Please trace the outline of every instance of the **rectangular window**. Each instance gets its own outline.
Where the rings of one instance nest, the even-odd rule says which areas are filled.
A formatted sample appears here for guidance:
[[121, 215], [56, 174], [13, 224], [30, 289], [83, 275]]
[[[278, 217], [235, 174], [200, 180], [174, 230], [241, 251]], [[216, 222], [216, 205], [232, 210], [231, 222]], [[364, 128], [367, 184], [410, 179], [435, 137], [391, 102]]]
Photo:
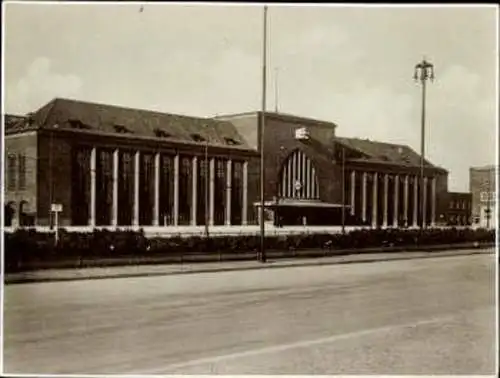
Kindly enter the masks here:
[[18, 190], [26, 190], [26, 156], [22, 154], [18, 154]]
[[8, 181], [7, 184], [7, 189], [11, 191], [15, 191], [16, 189], [16, 155], [8, 155], [7, 164], [7, 177]]

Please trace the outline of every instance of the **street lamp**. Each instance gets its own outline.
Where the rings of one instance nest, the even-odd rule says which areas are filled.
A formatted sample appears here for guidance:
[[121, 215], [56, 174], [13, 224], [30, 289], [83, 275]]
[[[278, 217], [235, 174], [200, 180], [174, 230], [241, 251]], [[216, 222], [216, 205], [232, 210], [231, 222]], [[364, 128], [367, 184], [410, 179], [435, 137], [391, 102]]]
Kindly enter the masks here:
[[421, 229], [425, 228], [425, 221], [424, 216], [425, 212], [424, 193], [424, 165], [425, 143], [425, 128], [426, 94], [426, 86], [427, 80], [434, 81], [434, 66], [424, 58], [422, 61], [415, 66], [414, 76], [414, 80], [422, 84], [422, 102], [421, 125], [421, 143], [420, 166], [421, 194], [420, 192], [421, 204]]
[[264, 199], [264, 187], [265, 183], [264, 164], [264, 144], [265, 140], [264, 136], [265, 130], [266, 95], [266, 93], [267, 47], [267, 5], [264, 6], [263, 21], [263, 50], [262, 73], [262, 104], [261, 119], [260, 142], [260, 209], [260, 232], [261, 236], [260, 261], [264, 263], [266, 262], [265, 246], [265, 222], [264, 218], [265, 214], [264, 208], [265, 204]]
[[205, 141], [204, 156], [204, 164], [205, 168], [204, 172], [204, 176], [205, 204], [205, 209], [204, 213], [205, 217], [205, 236], [208, 241], [209, 235], [209, 183], [210, 175], [208, 155], [208, 140]]
[[491, 181], [492, 177], [491, 176], [491, 172], [488, 173], [487, 186], [487, 207], [485, 211], [486, 221], [486, 229], [490, 229], [491, 209]]
[[341, 157], [342, 161], [341, 160], [342, 168], [341, 173], [342, 179], [341, 177], [342, 185], [342, 193], [341, 191], [342, 197], [342, 207], [341, 211], [342, 211], [341, 215], [342, 229], [342, 234], [345, 234], [345, 191], [346, 187], [345, 182], [345, 149], [346, 148], [342, 147], [342, 153]]

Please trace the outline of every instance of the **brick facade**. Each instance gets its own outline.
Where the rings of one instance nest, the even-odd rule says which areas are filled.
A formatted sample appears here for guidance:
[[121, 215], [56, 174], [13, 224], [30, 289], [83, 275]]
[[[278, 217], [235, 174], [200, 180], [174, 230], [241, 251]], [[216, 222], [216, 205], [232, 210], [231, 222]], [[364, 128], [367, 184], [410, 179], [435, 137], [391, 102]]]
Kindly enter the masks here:
[[[23, 213], [29, 217], [36, 217], [39, 200], [37, 195], [39, 183], [37, 179], [39, 166], [42, 162], [39, 156], [37, 134], [35, 131], [12, 135], [5, 135], [5, 153], [4, 160], [5, 178], [4, 203], [12, 207], [15, 215], [13, 219], [14, 225], [25, 222], [30, 223], [30, 219], [24, 219], [18, 214]], [[19, 160], [24, 157], [25, 163], [25, 174], [19, 172], [20, 168]], [[15, 159], [12, 168], [9, 168], [9, 159]], [[25, 175], [25, 185], [22, 184], [21, 175]]]
[[447, 196], [448, 200], [448, 207], [446, 213], [446, 221], [447, 225], [454, 226], [458, 226], [471, 225], [472, 221], [472, 193], [453, 192], [449, 192]]
[[[295, 151], [299, 150], [306, 154], [314, 164], [319, 183], [319, 193], [321, 201], [326, 203], [341, 204], [342, 198], [342, 170], [339, 140], [336, 135], [336, 125], [332, 123], [277, 113], [266, 113], [265, 122], [265, 189], [264, 201], [270, 201], [276, 198], [280, 182], [280, 172], [286, 159]], [[351, 171], [376, 173], [382, 177], [386, 174], [393, 176], [403, 176], [420, 177], [420, 167], [415, 164], [404, 164], [386, 163], [378, 161], [351, 159], [348, 154], [345, 163], [345, 169], [347, 177]], [[424, 173], [426, 177], [434, 178], [436, 191], [435, 214], [436, 223], [445, 223], [448, 209], [447, 187], [448, 173], [444, 170], [428, 164], [425, 168]], [[248, 140], [250, 145], [260, 147], [260, 134], [261, 112], [221, 116], [220, 118], [231, 122], [242, 135]], [[256, 203], [260, 199], [258, 167], [255, 182], [252, 186], [257, 192], [249, 192], [249, 197]], [[295, 131], [305, 126], [309, 132], [309, 137], [307, 141], [295, 139]]]
[[[477, 226], [488, 227], [495, 227], [496, 209], [498, 194], [496, 191], [497, 179], [498, 171], [496, 166], [487, 166], [485, 167], [471, 167], [469, 173], [469, 180], [470, 190], [472, 197], [472, 212], [473, 224]], [[487, 214], [488, 210], [490, 211], [489, 220]]]
[[[93, 171], [89, 162], [84, 169], [86, 178], [76, 171], [83, 168], [74, 163], [75, 152], [84, 150], [116, 152], [120, 157], [123, 151], [154, 156], [172, 156], [189, 157], [193, 167], [205, 160], [205, 154], [211, 159], [246, 163], [246, 224], [255, 224], [258, 220], [256, 204], [260, 204], [260, 148], [261, 112], [225, 116], [207, 120], [66, 100], [56, 99], [33, 114], [28, 123], [17, 123], [6, 134], [6, 154], [26, 154], [27, 188], [6, 190], [6, 201], [16, 209], [23, 203], [23, 211], [32, 215], [35, 224], [50, 225], [50, 203], [62, 204], [63, 210], [59, 217], [61, 226], [73, 225], [79, 214], [77, 204], [91, 197], [91, 177]], [[360, 219], [360, 189], [363, 172], [378, 176], [378, 215], [374, 225], [403, 226], [397, 211], [402, 212], [402, 186], [406, 175], [418, 183], [420, 171], [418, 155], [407, 147], [363, 140], [352, 140], [337, 137], [337, 127], [334, 123], [277, 113], [266, 113], [264, 141], [265, 171], [264, 201], [273, 201], [282, 191], [285, 164], [290, 164], [289, 158], [299, 156], [304, 168], [307, 164], [313, 167], [318, 196], [315, 206], [328, 206], [337, 210], [348, 203], [350, 196], [355, 196], [358, 208], [355, 223]], [[427, 196], [426, 219], [429, 223], [444, 221], [448, 209], [447, 186], [447, 171], [426, 162], [425, 171]], [[115, 208], [106, 216], [112, 224], [118, 218], [129, 218], [116, 215], [117, 205], [115, 194], [125, 198], [119, 183], [112, 183], [96, 187], [96, 196], [100, 197], [99, 188], [106, 191], [106, 198], [96, 202]], [[138, 188], [147, 197], [143, 203], [152, 204], [155, 200], [155, 183], [147, 182], [150, 189]], [[398, 208], [388, 209], [397, 204], [394, 199], [397, 180], [401, 180]], [[76, 176], [86, 185], [84, 194], [74, 188]], [[297, 139], [296, 130], [306, 128], [309, 138]], [[179, 187], [177, 193], [189, 192], [196, 186], [194, 181], [187, 188]], [[158, 223], [158, 216], [152, 218], [150, 209], [146, 217], [149, 223]], [[191, 214], [190, 224], [195, 225], [200, 216]], [[161, 125], [164, 134], [162, 138], [154, 134]], [[356, 187], [352, 187], [350, 178], [354, 171]], [[85, 207], [91, 225], [92, 211]], [[211, 212], [219, 211], [212, 202]], [[333, 213], [328, 213], [323, 220], [330, 219]], [[136, 200], [127, 198], [127, 205]], [[436, 201], [429, 200], [434, 192]], [[368, 186], [370, 191], [373, 185], [371, 180]], [[214, 195], [220, 200], [221, 192]], [[413, 190], [408, 196], [414, 199]], [[116, 167], [113, 159], [110, 167]], [[197, 140], [190, 139], [195, 134]]]

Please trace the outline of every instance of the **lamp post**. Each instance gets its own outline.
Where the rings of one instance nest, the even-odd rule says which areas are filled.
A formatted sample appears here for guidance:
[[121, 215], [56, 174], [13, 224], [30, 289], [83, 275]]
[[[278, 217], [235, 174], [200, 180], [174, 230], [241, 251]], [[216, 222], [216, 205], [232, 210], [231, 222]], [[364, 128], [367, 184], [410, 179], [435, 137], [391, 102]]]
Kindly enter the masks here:
[[425, 226], [425, 221], [424, 217], [426, 205], [424, 201], [424, 167], [425, 159], [424, 161], [425, 149], [425, 127], [426, 105], [426, 86], [427, 80], [434, 81], [434, 66], [424, 58], [422, 61], [415, 66], [414, 77], [415, 81], [422, 84], [422, 101], [421, 124], [421, 143], [420, 166], [420, 174], [421, 188], [420, 192], [421, 206], [420, 211], [421, 213], [420, 226], [422, 230]]
[[342, 193], [341, 191], [342, 197], [342, 205], [341, 214], [342, 220], [341, 218], [342, 226], [342, 234], [346, 233], [345, 232], [345, 187], [346, 189], [345, 182], [345, 149], [346, 148], [342, 147], [342, 152], [341, 159], [342, 169], [341, 173], [342, 177], [341, 179], [342, 181]]
[[53, 228], [53, 213], [52, 209], [53, 197], [53, 157], [52, 153], [53, 149], [53, 135], [52, 131], [54, 130], [49, 130], [50, 135], [49, 136], [49, 191], [49, 227], [51, 231]]
[[489, 173], [488, 176], [489, 176], [487, 180], [487, 195], [486, 202], [487, 200], [487, 205], [485, 213], [486, 219], [486, 228], [489, 229], [490, 229], [491, 209], [491, 173]]
[[264, 205], [265, 207], [264, 194], [265, 177], [264, 166], [264, 144], [266, 103], [266, 86], [267, 54], [267, 5], [264, 6], [263, 19], [263, 50], [262, 73], [262, 102], [260, 140], [260, 214], [260, 255], [260, 262], [266, 262], [265, 243], [265, 216]]

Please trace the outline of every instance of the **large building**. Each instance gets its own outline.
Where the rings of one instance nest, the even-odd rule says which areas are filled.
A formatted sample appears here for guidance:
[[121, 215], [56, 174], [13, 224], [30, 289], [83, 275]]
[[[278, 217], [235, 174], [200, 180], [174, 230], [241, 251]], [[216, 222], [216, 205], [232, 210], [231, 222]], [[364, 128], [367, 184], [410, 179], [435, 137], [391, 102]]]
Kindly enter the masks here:
[[[346, 224], [395, 227], [416, 226], [424, 219], [426, 225], [442, 224], [447, 207], [447, 171], [425, 161], [424, 180], [420, 180], [420, 156], [407, 146], [337, 136], [335, 123], [277, 113], [265, 113], [264, 145], [261, 146], [261, 112], [228, 115], [214, 118], [196, 118], [65, 99], [55, 99], [33, 113], [14, 119], [6, 116], [5, 128], [5, 204], [6, 224], [26, 224], [49, 225], [52, 218], [51, 204], [56, 204], [60, 224], [64, 226], [123, 226], [232, 225], [256, 224], [259, 220], [260, 192], [260, 154], [263, 147], [265, 174], [264, 196], [267, 221], [282, 225], [297, 224], [320, 225], [341, 223], [343, 213]], [[425, 208], [420, 207], [422, 196], [425, 202]]]
[[497, 195], [496, 188], [498, 171], [498, 167], [492, 165], [479, 167], [471, 167], [469, 172], [470, 176], [469, 181], [472, 198], [472, 211], [473, 223], [479, 227], [496, 228], [496, 215]]

